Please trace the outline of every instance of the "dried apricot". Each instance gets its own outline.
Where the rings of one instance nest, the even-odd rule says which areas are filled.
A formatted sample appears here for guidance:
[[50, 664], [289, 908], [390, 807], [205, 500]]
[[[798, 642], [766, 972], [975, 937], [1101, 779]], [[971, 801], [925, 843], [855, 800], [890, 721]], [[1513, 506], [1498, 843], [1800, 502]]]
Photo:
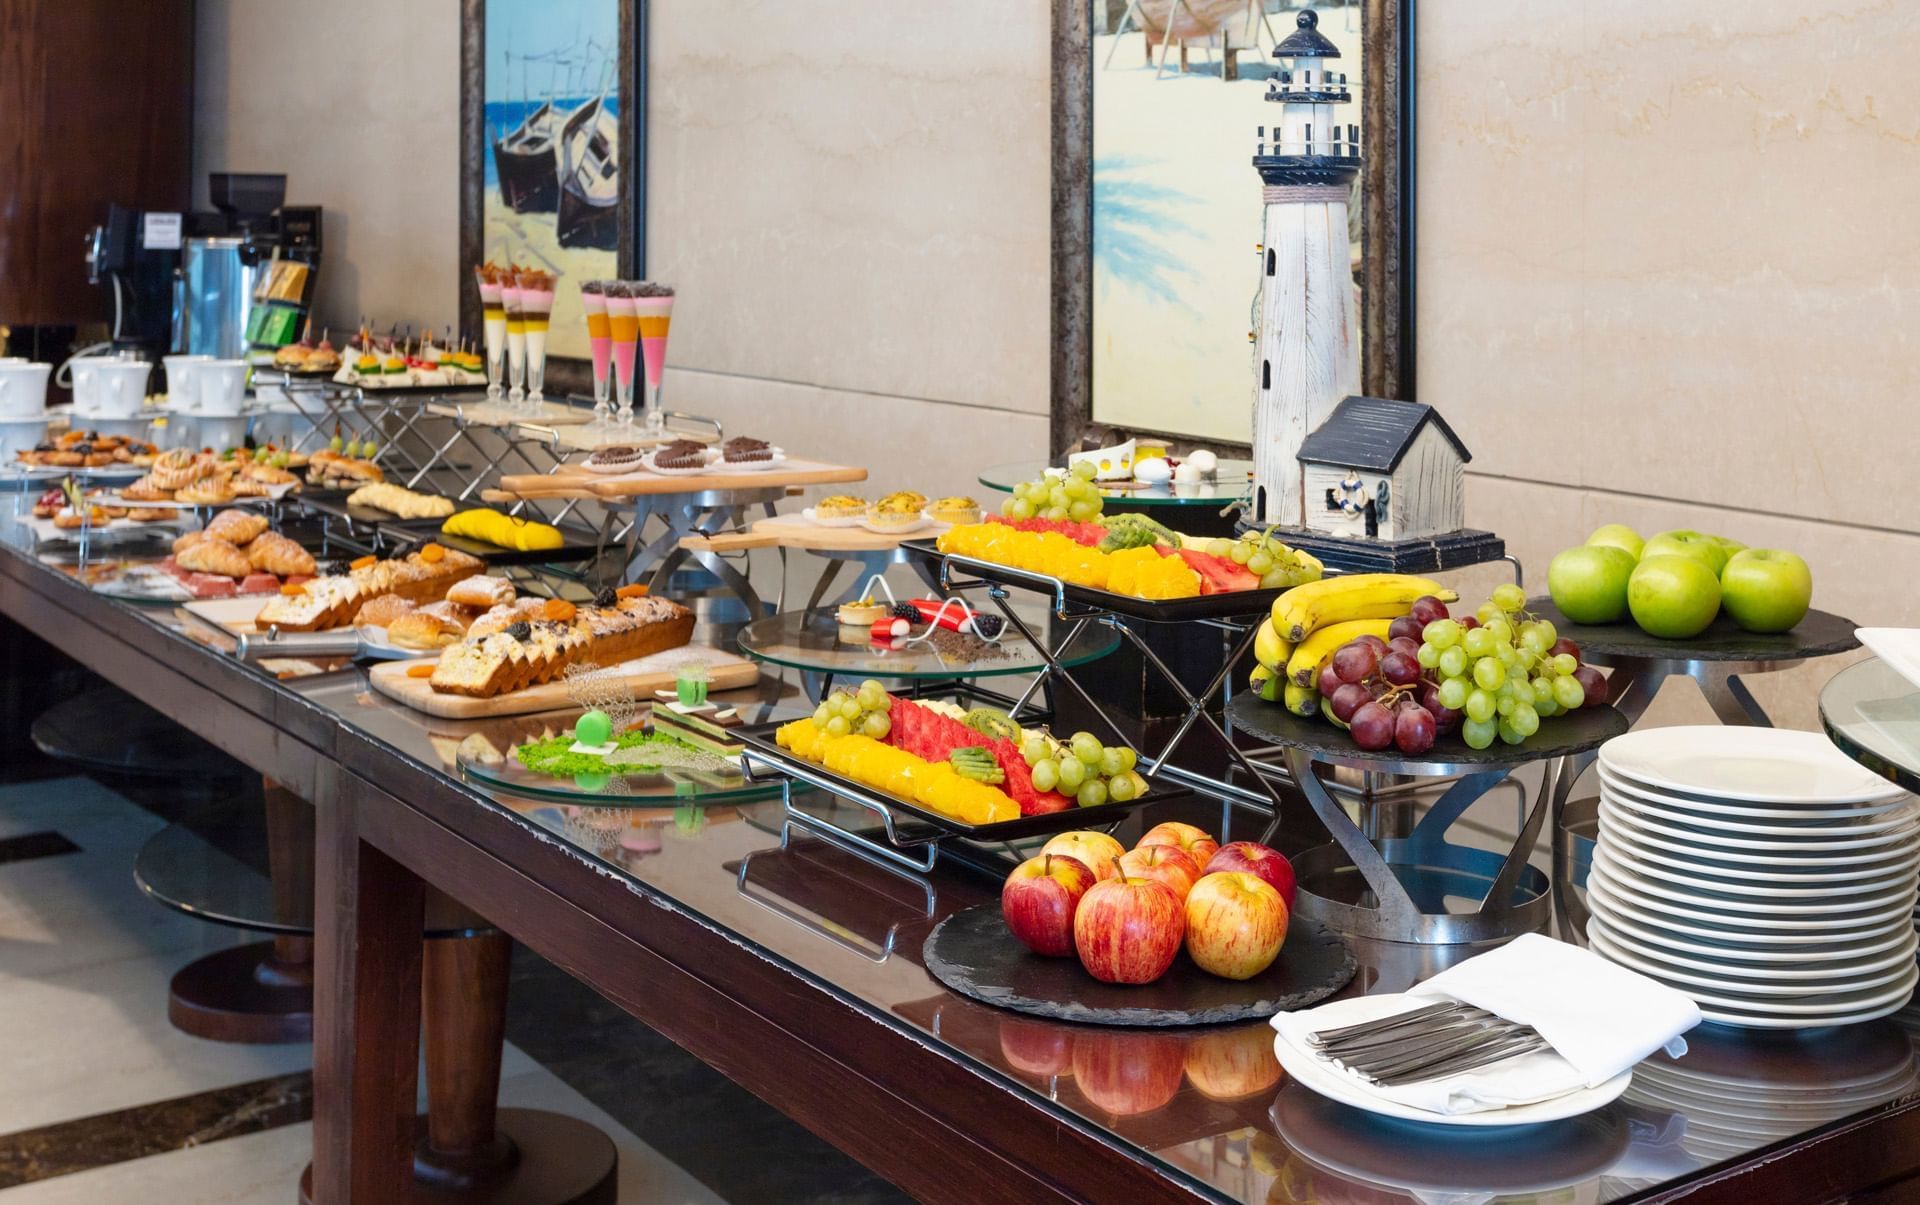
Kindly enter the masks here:
[[547, 599], [542, 608], [542, 617], [547, 620], [561, 622], [566, 622], [571, 620], [575, 617], [576, 609], [573, 603], [564, 599], [556, 598]]
[[361, 569], [369, 567], [377, 563], [378, 559], [376, 556], [370, 554], [357, 558], [350, 562], [350, 569]]
[[408, 678], [428, 678], [435, 672], [436, 664], [432, 662], [420, 661], [408, 666], [406, 673]]
[[647, 595], [649, 591], [649, 585], [642, 583], [633, 583], [618, 587], [615, 592], [617, 598], [633, 598]]
[[423, 545], [418, 552], [424, 562], [431, 564], [436, 564], [442, 561], [446, 554], [446, 549], [438, 544], [430, 542]]

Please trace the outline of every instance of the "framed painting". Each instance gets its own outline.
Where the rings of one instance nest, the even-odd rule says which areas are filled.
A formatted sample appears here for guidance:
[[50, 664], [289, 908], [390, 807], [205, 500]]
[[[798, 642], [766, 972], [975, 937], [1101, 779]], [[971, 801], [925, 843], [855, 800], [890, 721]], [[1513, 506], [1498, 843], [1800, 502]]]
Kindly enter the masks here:
[[644, 134], [647, 0], [462, 0], [461, 89], [461, 328], [477, 332], [481, 324], [479, 293], [470, 268], [487, 260], [536, 267], [559, 275], [547, 348], [546, 388], [550, 396], [591, 393], [589, 350], [578, 286], [583, 280], [644, 276], [645, 167]]
[[1339, 52], [1364, 162], [1347, 204], [1364, 393], [1412, 399], [1412, 0], [1055, 0], [1053, 63], [1053, 340], [1051, 440], [1054, 452], [1078, 444], [1089, 431], [1158, 435], [1243, 455], [1251, 439], [1254, 370], [1249, 340], [1259, 285], [1263, 211], [1261, 177], [1250, 163], [1275, 107], [1264, 103], [1275, 48], [1309, 7]]

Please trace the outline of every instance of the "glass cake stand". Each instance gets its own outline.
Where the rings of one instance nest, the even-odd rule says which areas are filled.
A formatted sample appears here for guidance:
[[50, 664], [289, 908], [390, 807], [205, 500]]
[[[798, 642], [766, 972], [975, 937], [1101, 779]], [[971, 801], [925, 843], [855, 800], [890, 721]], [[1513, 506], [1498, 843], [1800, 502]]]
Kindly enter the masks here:
[[1920, 690], [1884, 661], [1876, 658], [1859, 662], [1835, 674], [1819, 694], [1819, 709], [1822, 726], [1831, 740], [1849, 757], [1910, 791], [1920, 792]]
[[508, 792], [525, 798], [591, 805], [597, 808], [632, 809], [660, 809], [740, 803], [772, 798], [781, 794], [778, 783], [752, 782], [736, 771], [723, 776], [717, 772], [670, 769], [562, 777], [528, 770], [510, 752], [501, 764], [487, 764], [461, 753], [457, 763], [463, 777], [479, 785]]
[[[1219, 507], [1249, 496], [1253, 464], [1250, 460], [1220, 459], [1214, 477], [1190, 484], [1170, 483], [1147, 485], [1130, 481], [1096, 482], [1103, 498], [1123, 503], [1128, 507]], [[1036, 460], [990, 467], [981, 471], [976, 479], [983, 487], [1002, 492], [1011, 492], [1016, 484], [1037, 480], [1046, 466]]]

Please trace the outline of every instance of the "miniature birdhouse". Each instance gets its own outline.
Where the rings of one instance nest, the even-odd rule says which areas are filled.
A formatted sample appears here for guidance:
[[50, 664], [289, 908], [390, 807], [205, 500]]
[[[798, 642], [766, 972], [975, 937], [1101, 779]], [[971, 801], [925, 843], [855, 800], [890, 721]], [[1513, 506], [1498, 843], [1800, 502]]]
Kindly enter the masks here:
[[1464, 526], [1464, 468], [1472, 456], [1433, 406], [1413, 402], [1348, 395], [1301, 444], [1297, 456], [1302, 489], [1304, 527], [1339, 538], [1406, 540], [1458, 533]]

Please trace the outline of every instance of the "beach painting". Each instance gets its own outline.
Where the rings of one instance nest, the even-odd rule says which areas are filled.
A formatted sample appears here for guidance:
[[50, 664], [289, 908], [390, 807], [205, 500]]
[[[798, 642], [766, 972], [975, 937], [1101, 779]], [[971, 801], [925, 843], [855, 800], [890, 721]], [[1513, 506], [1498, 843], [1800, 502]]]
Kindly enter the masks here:
[[[1259, 140], [1256, 130], [1274, 119], [1265, 95], [1273, 46], [1294, 29], [1299, 6], [1274, 0], [1093, 0], [1092, 68], [1093, 160], [1092, 416], [1115, 427], [1235, 443], [1251, 440], [1254, 307], [1258, 291], [1263, 220], [1262, 183], [1251, 163]], [[1319, 29], [1337, 45], [1355, 97], [1361, 94], [1361, 6], [1318, 2]], [[1352, 231], [1358, 267], [1360, 230]], [[1350, 205], [1356, 225], [1362, 206]], [[1350, 121], [1360, 123], [1357, 101]]]
[[484, 20], [482, 256], [495, 262], [534, 266], [559, 274], [548, 346], [548, 355], [583, 359], [590, 353], [578, 288], [582, 280], [617, 278], [621, 187], [620, 70], [621, 0], [485, 0]]

